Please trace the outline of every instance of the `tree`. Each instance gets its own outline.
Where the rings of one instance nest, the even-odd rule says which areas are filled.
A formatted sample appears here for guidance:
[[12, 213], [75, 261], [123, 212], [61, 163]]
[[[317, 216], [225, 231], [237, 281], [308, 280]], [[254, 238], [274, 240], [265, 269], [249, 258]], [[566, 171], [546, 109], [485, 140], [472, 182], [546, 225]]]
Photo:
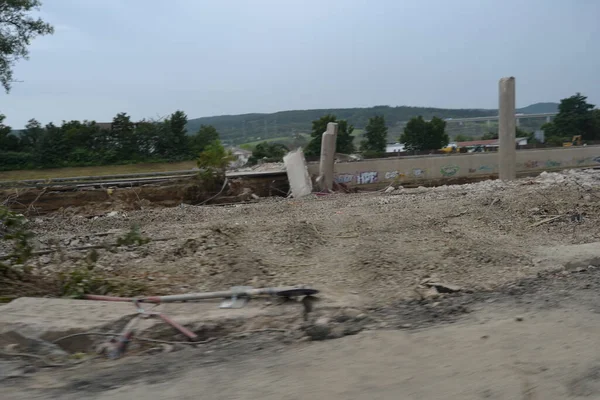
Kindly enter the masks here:
[[21, 136], [21, 140], [24, 148], [32, 152], [37, 146], [39, 139], [44, 133], [44, 129], [39, 121], [35, 119], [30, 119], [25, 127], [25, 129]]
[[197, 159], [197, 165], [200, 170], [200, 176], [204, 179], [205, 183], [213, 183], [217, 181], [225, 179], [225, 173], [227, 168], [235, 159], [231, 151], [225, 149], [219, 140], [215, 140], [207, 146]]
[[319, 119], [312, 121], [311, 139], [305, 150], [305, 154], [311, 156], [316, 156], [320, 155], [322, 138], [322, 134], [327, 130], [327, 124], [331, 122], [338, 122], [338, 132], [336, 142], [336, 152], [346, 154], [354, 153], [355, 149], [353, 143], [352, 133], [355, 128], [345, 120], [337, 120], [336, 115], [328, 114]]
[[177, 110], [172, 114], [168, 120], [170, 127], [170, 137], [172, 158], [185, 158], [185, 154], [189, 152], [189, 144], [187, 134], [186, 125], [188, 121], [187, 115], [182, 110]]
[[498, 139], [499, 137], [498, 132], [487, 132], [489, 133], [485, 133], [481, 138], [481, 140], [487, 140]]
[[0, 0], [0, 82], [8, 94], [10, 90], [13, 79], [13, 68], [16, 62], [21, 59], [27, 59], [29, 54], [28, 47], [35, 37], [54, 33], [53, 27], [39, 18], [34, 18], [28, 15], [31, 11], [40, 9], [41, 4], [41, 0]]
[[409, 121], [404, 129], [404, 133], [400, 136], [400, 142], [404, 143], [407, 149], [419, 151], [428, 150], [436, 150], [444, 147], [449, 143], [449, 138], [445, 131], [446, 122], [440, 118], [434, 116], [431, 121], [425, 121], [421, 115], [417, 117], [414, 117]]
[[386, 152], [387, 138], [388, 129], [386, 125], [384, 115], [370, 117], [368, 123], [365, 129], [365, 138], [361, 143], [361, 151], [366, 154], [375, 155], [380, 155]]
[[18, 151], [19, 143], [19, 139], [12, 134], [12, 127], [5, 125], [3, 121], [6, 117], [0, 113], [0, 151]]
[[559, 112], [552, 122], [544, 125], [546, 136], [557, 136], [569, 139], [577, 135], [581, 135], [584, 140], [593, 140], [600, 137], [600, 132], [596, 131], [594, 124], [594, 114], [592, 110], [596, 107], [592, 104], [587, 103], [587, 97], [577, 93], [575, 95], [561, 100], [559, 107]]
[[210, 125], [201, 125], [197, 133], [192, 137], [190, 141], [193, 154], [199, 154], [210, 144], [219, 139], [219, 134], [214, 126]]
[[252, 156], [248, 160], [248, 164], [253, 165], [257, 164], [261, 160], [268, 162], [280, 162], [283, 160], [283, 156], [289, 151], [287, 147], [282, 144], [276, 143], [263, 142], [256, 145], [255, 149], [253, 151]]
[[464, 142], [472, 140], [470, 137], [462, 134], [459, 134], [455, 136], [454, 139], [455, 142]]
[[44, 133], [39, 139], [38, 145], [36, 149], [36, 159], [39, 165], [46, 167], [60, 167], [66, 165], [66, 157], [68, 154], [68, 145], [63, 130], [52, 123], [50, 123], [45, 126]]
[[115, 151], [119, 161], [129, 160], [133, 158], [132, 155], [137, 154], [137, 145], [135, 135], [135, 125], [127, 114], [123, 112], [117, 114], [113, 119], [111, 126], [111, 137], [109, 145]]

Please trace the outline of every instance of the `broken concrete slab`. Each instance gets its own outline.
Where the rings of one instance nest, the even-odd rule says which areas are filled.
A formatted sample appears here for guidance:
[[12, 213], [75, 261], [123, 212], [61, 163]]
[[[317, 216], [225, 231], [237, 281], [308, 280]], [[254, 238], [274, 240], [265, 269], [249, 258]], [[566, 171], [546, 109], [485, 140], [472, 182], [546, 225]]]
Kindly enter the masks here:
[[313, 191], [312, 182], [307, 167], [306, 161], [302, 150], [300, 147], [298, 150], [292, 151], [285, 155], [283, 159], [287, 174], [292, 194], [294, 198], [300, 198], [308, 195]]

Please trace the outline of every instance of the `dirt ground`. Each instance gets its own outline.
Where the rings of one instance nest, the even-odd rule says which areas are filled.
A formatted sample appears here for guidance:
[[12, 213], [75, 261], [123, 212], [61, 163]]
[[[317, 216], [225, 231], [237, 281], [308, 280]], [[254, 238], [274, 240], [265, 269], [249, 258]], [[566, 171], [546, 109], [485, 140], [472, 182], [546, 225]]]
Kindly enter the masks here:
[[[151, 208], [127, 213], [117, 211], [89, 219], [72, 210], [31, 219], [39, 250], [53, 249], [57, 251], [34, 258], [32, 265], [35, 274], [51, 277], [82, 265], [109, 276], [140, 284], [146, 294], [165, 294], [224, 289], [234, 285], [270, 286], [308, 284], [320, 289], [321, 304], [345, 304], [355, 313], [310, 317], [303, 333], [265, 332], [217, 341], [186, 350], [152, 356], [132, 356], [116, 361], [94, 361], [67, 369], [35, 368], [2, 381], [4, 399], [61, 398], [123, 399], [127, 398], [182, 399], [204, 397], [214, 399], [442, 399], [530, 399], [600, 398], [600, 353], [594, 350], [600, 325], [597, 287], [600, 282], [600, 170], [548, 173], [510, 183], [490, 181], [467, 185], [321, 196], [299, 200], [268, 198], [253, 204], [204, 207]], [[80, 247], [111, 244], [128, 232], [136, 224], [149, 243], [97, 249], [92, 263], [89, 251]], [[334, 326], [336, 340], [314, 341], [317, 335], [305, 333], [317, 326]], [[441, 283], [436, 293], [429, 288], [431, 282]]]
[[[101, 217], [85, 218], [70, 210], [32, 219], [38, 248], [61, 250], [32, 260], [35, 273], [49, 276], [89, 263], [90, 250], [75, 250], [80, 247], [114, 243], [136, 224], [143, 236], [152, 240], [147, 244], [97, 250], [94, 270], [145, 285], [147, 294], [166, 294], [225, 289], [233, 285], [270, 286], [308, 284], [320, 289], [325, 298], [342, 298], [358, 307], [384, 304], [395, 299], [414, 298], [416, 284], [428, 276], [472, 291], [489, 290], [562, 264], [547, 257], [558, 247], [600, 242], [600, 170], [545, 174], [507, 184], [497, 181], [432, 188], [400, 189], [390, 193], [339, 194], [298, 200], [278, 198], [264, 198], [259, 203], [204, 207], [149, 208], [131, 212], [111, 212]], [[562, 257], [570, 251], [565, 247]]]
[[450, 294], [440, 302], [397, 302], [373, 312], [372, 317], [382, 321], [380, 329], [369, 330], [339, 339], [320, 342], [287, 342], [279, 333], [252, 336], [219, 346], [208, 345], [195, 349], [156, 356], [137, 356], [67, 369], [35, 370], [3, 382], [3, 399], [12, 400], [38, 399], [76, 399], [81, 398], [114, 400], [136, 398], [159, 399], [313, 399], [317, 398], [338, 399], [542, 399], [546, 400], [600, 398], [600, 354], [597, 350], [597, 333], [600, 328], [598, 285], [600, 281], [600, 268], [544, 273], [541, 277], [518, 281], [495, 292]]

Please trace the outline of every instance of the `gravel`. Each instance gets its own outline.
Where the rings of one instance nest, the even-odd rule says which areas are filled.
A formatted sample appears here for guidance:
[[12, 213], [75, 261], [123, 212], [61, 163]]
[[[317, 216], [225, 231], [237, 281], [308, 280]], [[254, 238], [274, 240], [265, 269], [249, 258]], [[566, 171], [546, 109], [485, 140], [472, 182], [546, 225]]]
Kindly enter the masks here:
[[[600, 170], [572, 170], [560, 173], [542, 173], [539, 177], [522, 179], [509, 183], [493, 180], [471, 184], [396, 190], [390, 193], [335, 194], [304, 199], [265, 198], [254, 204], [239, 204], [228, 206], [182, 207], [142, 210], [91, 219], [63, 213], [36, 218], [33, 225], [41, 249], [54, 245], [63, 248], [62, 252], [32, 260], [38, 274], [53, 274], [84, 263], [88, 252], [71, 250], [75, 246], [114, 242], [134, 225], [138, 225], [143, 235], [153, 239], [168, 239], [143, 245], [98, 250], [97, 268], [118, 276], [146, 283], [153, 294], [179, 293], [204, 290], [221, 290], [234, 285], [267, 286], [309, 284], [323, 290], [323, 296], [365, 305], [416, 297], [415, 288], [422, 279], [431, 276], [467, 290], [488, 290], [522, 278], [535, 276], [544, 267], [535, 261], [546, 248], [600, 241]], [[563, 217], [534, 226], [538, 222], [559, 215]]]

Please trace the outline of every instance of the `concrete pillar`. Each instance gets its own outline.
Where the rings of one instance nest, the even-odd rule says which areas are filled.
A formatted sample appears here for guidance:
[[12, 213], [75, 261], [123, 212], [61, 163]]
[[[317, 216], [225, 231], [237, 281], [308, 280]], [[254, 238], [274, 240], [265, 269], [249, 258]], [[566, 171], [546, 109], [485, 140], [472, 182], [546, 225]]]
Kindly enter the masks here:
[[515, 77], [501, 78], [499, 84], [499, 178], [502, 180], [514, 180], [516, 177], [516, 139], [515, 94]]
[[319, 186], [322, 191], [330, 191], [333, 187], [334, 171], [334, 167], [337, 135], [338, 131], [338, 123], [328, 123], [326, 132], [323, 133], [322, 140], [320, 160], [319, 181]]

